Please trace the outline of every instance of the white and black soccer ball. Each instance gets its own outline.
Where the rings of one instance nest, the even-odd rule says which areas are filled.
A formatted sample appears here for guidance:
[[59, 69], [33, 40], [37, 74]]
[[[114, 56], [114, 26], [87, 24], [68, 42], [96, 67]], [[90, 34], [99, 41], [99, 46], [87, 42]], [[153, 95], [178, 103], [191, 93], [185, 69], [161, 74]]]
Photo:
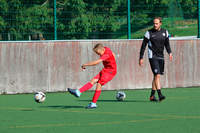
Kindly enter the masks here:
[[118, 91], [116, 94], [116, 99], [119, 101], [123, 101], [126, 97], [126, 96], [125, 92], [121, 91]]
[[36, 92], [34, 96], [34, 100], [38, 103], [41, 103], [45, 101], [46, 97], [46, 95], [42, 92]]

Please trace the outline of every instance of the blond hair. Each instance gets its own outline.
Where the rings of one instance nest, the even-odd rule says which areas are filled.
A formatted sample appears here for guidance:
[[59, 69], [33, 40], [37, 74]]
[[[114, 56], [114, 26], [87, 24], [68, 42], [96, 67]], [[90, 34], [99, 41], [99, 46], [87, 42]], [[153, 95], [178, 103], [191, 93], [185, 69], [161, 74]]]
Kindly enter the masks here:
[[96, 50], [100, 49], [104, 48], [103, 44], [99, 43], [98, 43], [94, 46], [93, 51], [98, 51]]
[[161, 22], [159, 23], [162, 23], [162, 18], [160, 17], [155, 17], [154, 20], [157, 19]]

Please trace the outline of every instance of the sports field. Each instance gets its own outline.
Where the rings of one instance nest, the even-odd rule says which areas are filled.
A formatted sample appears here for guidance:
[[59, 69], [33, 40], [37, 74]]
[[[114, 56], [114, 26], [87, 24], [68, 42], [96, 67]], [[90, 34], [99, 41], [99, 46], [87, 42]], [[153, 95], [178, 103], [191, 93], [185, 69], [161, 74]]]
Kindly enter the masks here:
[[125, 90], [127, 97], [124, 102], [116, 102], [115, 97], [116, 91], [103, 91], [98, 102], [98, 108], [96, 109], [88, 110], [84, 108], [90, 101], [93, 95], [93, 92], [85, 92], [79, 99], [72, 96], [68, 93], [47, 93], [47, 100], [43, 103], [36, 103], [33, 99], [33, 94], [7, 95], [0, 95], [0, 133], [200, 133], [200, 88], [178, 88], [174, 89], [162, 89], [167, 99], [161, 102], [153, 103], [148, 100], [150, 90]]

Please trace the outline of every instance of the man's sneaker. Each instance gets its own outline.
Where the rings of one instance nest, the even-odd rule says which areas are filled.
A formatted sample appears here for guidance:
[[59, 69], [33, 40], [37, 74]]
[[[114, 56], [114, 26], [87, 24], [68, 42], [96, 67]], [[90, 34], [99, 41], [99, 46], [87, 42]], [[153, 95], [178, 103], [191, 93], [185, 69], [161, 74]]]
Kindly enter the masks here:
[[88, 109], [92, 109], [97, 108], [97, 107], [96, 103], [90, 102], [92, 103], [88, 103], [90, 104], [85, 108]]
[[80, 97], [81, 93], [80, 92], [78, 89], [72, 89], [68, 88], [68, 92], [75, 96], [76, 97]]
[[156, 96], [151, 96], [150, 99], [150, 101], [155, 102], [159, 101], [154, 97]]
[[162, 96], [159, 97], [159, 101], [161, 101], [165, 99], [165, 96], [160, 95]]

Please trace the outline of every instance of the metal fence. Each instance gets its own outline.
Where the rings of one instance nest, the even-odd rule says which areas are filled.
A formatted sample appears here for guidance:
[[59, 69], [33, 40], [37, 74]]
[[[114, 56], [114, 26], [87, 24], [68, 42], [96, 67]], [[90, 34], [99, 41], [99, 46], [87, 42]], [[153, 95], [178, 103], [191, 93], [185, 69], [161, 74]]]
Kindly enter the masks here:
[[163, 27], [168, 29], [171, 36], [198, 36], [198, 10], [199, 0], [153, 0], [155, 1], [147, 0], [142, 1], [136, 0], [101, 0], [103, 1], [95, 0], [92, 1], [88, 0], [19, 0], [0, 0], [0, 40], [4, 41], [11, 40], [44, 40], [89, 39], [134, 39], [143, 38], [144, 32], [148, 29], [152, 27], [152, 21], [155, 16], [161, 16], [163, 19]]

